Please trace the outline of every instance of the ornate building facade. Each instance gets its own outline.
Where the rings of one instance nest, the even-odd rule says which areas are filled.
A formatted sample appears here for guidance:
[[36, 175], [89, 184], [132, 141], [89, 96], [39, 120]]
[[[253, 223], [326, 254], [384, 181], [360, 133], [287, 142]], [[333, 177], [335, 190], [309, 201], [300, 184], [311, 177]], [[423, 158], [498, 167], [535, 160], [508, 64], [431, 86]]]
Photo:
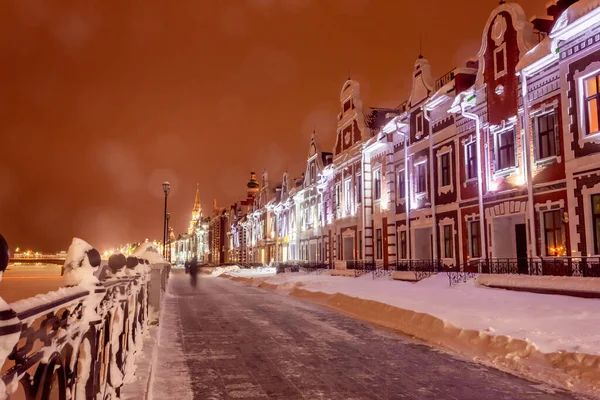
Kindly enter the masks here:
[[272, 182], [265, 171], [259, 184], [252, 173], [247, 199], [232, 206], [223, 220], [228, 252], [222, 256], [225, 262], [260, 262], [304, 260], [341, 268], [349, 261], [364, 260], [387, 266], [399, 260], [441, 260], [445, 265], [465, 267], [483, 260], [598, 256], [600, 247], [600, 2], [592, 0], [559, 0], [547, 6], [547, 16], [528, 20], [518, 3], [501, 3], [490, 14], [482, 31], [480, 50], [476, 58], [434, 80], [429, 63], [421, 54], [414, 63], [410, 95], [396, 109], [366, 108], [361, 103], [359, 82], [349, 79], [341, 86], [335, 143], [331, 152], [322, 151], [315, 132], [311, 135], [305, 171], [294, 180], [286, 170], [279, 185]]

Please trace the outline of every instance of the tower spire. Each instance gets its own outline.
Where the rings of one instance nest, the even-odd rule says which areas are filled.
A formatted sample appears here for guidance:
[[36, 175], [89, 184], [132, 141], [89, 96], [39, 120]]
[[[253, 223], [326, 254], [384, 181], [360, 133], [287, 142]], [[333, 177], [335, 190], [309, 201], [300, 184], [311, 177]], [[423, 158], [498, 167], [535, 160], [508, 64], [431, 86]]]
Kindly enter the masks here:
[[193, 211], [196, 212], [197, 212], [200, 210], [199, 193], [199, 185], [197, 182], [197, 188], [195, 198]]

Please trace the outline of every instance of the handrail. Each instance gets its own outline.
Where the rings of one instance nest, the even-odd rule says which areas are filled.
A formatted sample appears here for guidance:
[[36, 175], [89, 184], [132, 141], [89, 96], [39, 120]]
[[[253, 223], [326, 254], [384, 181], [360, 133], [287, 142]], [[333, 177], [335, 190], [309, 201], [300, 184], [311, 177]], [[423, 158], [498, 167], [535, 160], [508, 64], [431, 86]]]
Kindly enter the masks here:
[[[9, 398], [20, 390], [27, 400], [54, 398], [80, 400], [96, 398], [118, 398], [123, 384], [133, 379], [133, 366], [144, 336], [149, 327], [149, 317], [150, 295], [155, 289], [163, 291], [169, 264], [150, 264], [147, 260], [121, 256], [123, 263], [109, 263], [111, 270], [107, 279], [102, 282], [92, 280], [45, 294], [7, 304], [0, 300], [0, 357], [3, 367], [0, 385], [0, 398]], [[155, 271], [159, 271], [158, 281], [155, 288]]]

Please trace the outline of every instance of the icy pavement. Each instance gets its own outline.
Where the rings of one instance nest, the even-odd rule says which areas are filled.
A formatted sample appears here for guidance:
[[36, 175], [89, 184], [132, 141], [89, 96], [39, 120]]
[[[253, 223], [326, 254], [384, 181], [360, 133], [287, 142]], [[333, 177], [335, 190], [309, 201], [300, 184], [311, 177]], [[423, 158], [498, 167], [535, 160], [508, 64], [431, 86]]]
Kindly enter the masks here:
[[550, 391], [523, 379], [459, 359], [386, 330], [374, 327], [334, 312], [265, 290], [213, 277], [199, 276], [197, 288], [191, 288], [187, 275], [172, 273], [169, 285], [170, 295], [165, 299], [153, 387], [154, 399], [318, 399], [573, 399], [570, 394]]

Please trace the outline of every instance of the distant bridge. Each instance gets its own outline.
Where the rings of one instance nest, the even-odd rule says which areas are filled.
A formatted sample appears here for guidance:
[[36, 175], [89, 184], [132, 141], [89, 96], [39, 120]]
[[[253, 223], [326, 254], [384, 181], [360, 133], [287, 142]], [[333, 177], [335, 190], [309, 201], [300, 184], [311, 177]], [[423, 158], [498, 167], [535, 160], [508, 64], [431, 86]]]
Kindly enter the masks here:
[[37, 263], [63, 265], [66, 257], [62, 255], [52, 254], [45, 254], [47, 255], [41, 254], [43, 255], [31, 256], [24, 256], [20, 255], [9, 259], [9, 263], [19, 264], [39, 264]]

